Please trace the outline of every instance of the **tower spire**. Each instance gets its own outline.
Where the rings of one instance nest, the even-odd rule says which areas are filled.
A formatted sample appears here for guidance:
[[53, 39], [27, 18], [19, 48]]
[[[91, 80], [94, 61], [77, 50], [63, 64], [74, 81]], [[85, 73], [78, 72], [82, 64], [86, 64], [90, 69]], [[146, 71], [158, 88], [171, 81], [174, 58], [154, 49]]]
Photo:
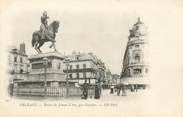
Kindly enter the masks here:
[[141, 22], [140, 19], [139, 15], [138, 18], [138, 23]]

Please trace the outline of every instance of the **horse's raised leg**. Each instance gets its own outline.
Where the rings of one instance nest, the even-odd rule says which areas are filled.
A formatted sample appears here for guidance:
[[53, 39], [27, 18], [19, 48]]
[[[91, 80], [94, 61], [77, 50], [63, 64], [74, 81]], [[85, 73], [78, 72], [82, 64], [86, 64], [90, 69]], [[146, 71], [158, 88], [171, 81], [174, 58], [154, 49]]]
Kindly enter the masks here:
[[40, 53], [38, 49], [38, 42], [36, 42], [35, 46], [35, 50], [39, 53]]
[[37, 48], [35, 48], [38, 53], [41, 53], [39, 49]]
[[42, 52], [40, 48], [39, 46], [38, 49], [39, 53], [43, 53]]
[[38, 49], [36, 47], [35, 50], [39, 53]]
[[42, 52], [40, 48], [38, 49], [41, 54]]
[[39, 53], [42, 53], [41, 49], [39, 48], [45, 43], [41, 41], [40, 42], [38, 48]]

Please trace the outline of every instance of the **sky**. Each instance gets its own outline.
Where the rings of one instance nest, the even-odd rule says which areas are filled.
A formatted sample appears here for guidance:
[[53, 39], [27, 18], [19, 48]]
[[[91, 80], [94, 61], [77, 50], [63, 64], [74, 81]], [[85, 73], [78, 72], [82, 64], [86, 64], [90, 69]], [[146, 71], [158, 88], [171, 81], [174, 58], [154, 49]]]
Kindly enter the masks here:
[[[12, 44], [17, 46], [23, 42], [26, 44], [26, 51], [28, 55], [37, 54], [36, 50], [31, 46], [32, 33], [39, 29], [41, 23], [40, 18], [44, 10], [46, 10], [50, 18], [47, 23], [51, 23], [54, 20], [59, 20], [60, 24], [59, 31], [56, 36], [56, 47], [59, 52], [63, 54], [69, 55], [74, 51], [84, 53], [92, 52], [100, 58], [104, 62], [108, 69], [110, 69], [112, 73], [120, 74], [122, 67], [122, 62], [126, 45], [128, 40], [129, 30], [137, 20], [138, 15], [134, 12], [128, 13], [120, 11], [116, 9], [103, 9], [91, 8], [87, 9], [75, 7], [72, 9], [68, 8], [50, 9], [24, 9], [26, 10], [15, 9], [13, 15], [14, 15], [11, 21], [10, 20], [12, 38], [13, 36]], [[49, 49], [49, 45], [52, 44], [48, 42], [40, 49], [45, 52], [53, 51], [53, 49]]]

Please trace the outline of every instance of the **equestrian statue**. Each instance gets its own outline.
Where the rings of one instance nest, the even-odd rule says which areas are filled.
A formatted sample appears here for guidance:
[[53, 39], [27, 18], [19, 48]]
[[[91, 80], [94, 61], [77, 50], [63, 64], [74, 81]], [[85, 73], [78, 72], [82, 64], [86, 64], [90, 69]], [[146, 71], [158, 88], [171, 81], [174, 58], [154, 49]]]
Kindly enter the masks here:
[[41, 23], [40, 30], [38, 31], [33, 32], [32, 39], [32, 47], [34, 47], [38, 53], [41, 53], [42, 52], [40, 48], [41, 47], [42, 47], [45, 42], [51, 42], [51, 46], [50, 44], [49, 48], [54, 48], [55, 51], [57, 51], [55, 45], [56, 40], [55, 42], [56, 33], [58, 32], [59, 25], [59, 21], [56, 20], [51, 23], [48, 26], [47, 18], [48, 20], [49, 16], [47, 16], [47, 12], [45, 11], [44, 11], [42, 16], [41, 17]]

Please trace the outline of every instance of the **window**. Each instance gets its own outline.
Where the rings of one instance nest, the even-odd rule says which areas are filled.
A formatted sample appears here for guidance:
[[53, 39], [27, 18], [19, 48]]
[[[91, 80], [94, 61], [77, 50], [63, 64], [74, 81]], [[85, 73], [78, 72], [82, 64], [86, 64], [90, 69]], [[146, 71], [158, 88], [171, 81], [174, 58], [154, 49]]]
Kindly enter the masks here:
[[79, 69], [79, 65], [76, 65], [76, 68]]
[[79, 73], [76, 74], [77, 78], [79, 78]]
[[141, 74], [142, 70], [139, 68], [136, 69], [135, 70], [134, 68], [133, 73], [137, 75], [137, 74]]
[[83, 64], [83, 68], [86, 68], [86, 64]]
[[86, 72], [83, 73], [83, 78], [86, 78]]
[[20, 73], [23, 73], [23, 69], [20, 69]]
[[136, 62], [140, 62], [140, 57], [137, 53], [137, 55], [135, 55], [135, 60]]
[[14, 57], [14, 62], [17, 62], [17, 57]]
[[77, 55], [76, 60], [79, 60], [79, 57]]
[[61, 67], [61, 63], [58, 64], [58, 69], [62, 68]]
[[72, 70], [72, 65], [70, 65], [70, 70]]
[[22, 57], [20, 57], [20, 63], [23, 63]]
[[136, 49], [140, 47], [140, 45], [135, 45], [135, 47]]
[[72, 78], [72, 74], [69, 74], [69, 78]]
[[146, 68], [145, 72], [148, 73], [148, 68]]
[[47, 68], [51, 68], [52, 66], [52, 62], [50, 60], [47, 64]]

